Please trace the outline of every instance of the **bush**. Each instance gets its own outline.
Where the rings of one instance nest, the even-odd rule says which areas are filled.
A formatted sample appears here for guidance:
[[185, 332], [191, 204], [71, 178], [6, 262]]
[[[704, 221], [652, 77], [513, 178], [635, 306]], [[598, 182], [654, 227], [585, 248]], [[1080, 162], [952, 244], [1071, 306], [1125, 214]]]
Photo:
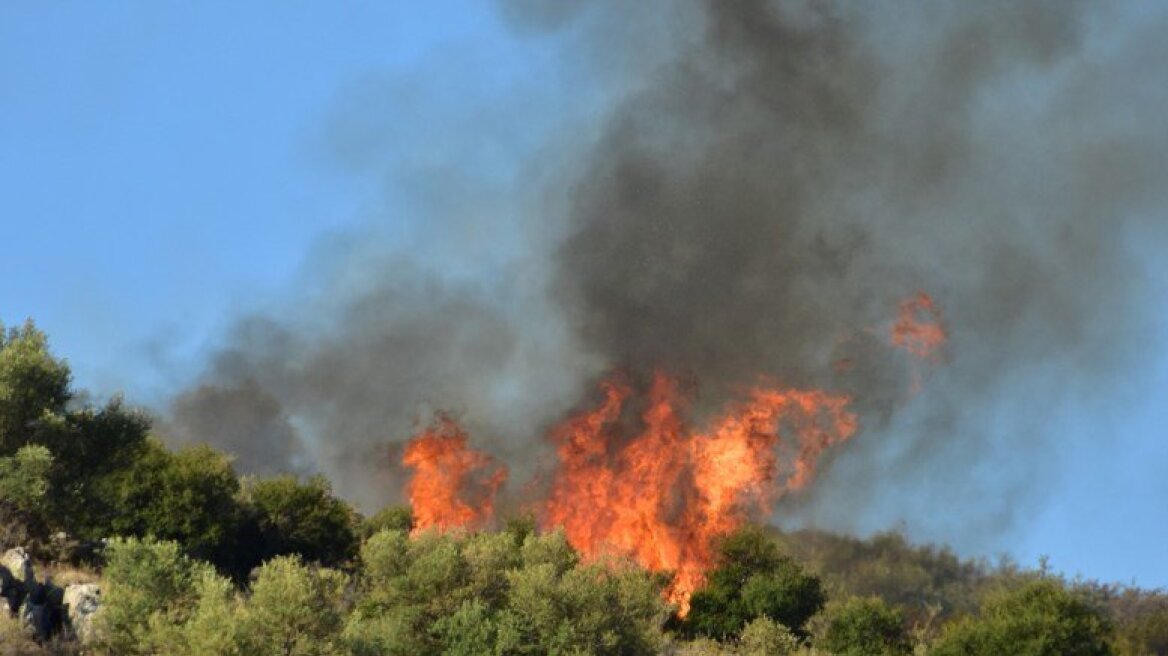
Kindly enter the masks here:
[[757, 528], [747, 528], [724, 538], [719, 547], [718, 564], [709, 574], [707, 584], [693, 594], [689, 615], [677, 626], [683, 634], [691, 636], [699, 635], [724, 640], [736, 637], [750, 621], [763, 616], [788, 627], [802, 637], [804, 624], [822, 608], [825, 602], [825, 594], [818, 578], [808, 573], [794, 561], [780, 553], [776, 544]]
[[295, 476], [287, 475], [255, 481], [245, 487], [244, 494], [250, 517], [252, 534], [244, 537], [251, 547], [245, 558], [254, 565], [280, 555], [298, 555], [306, 561], [334, 567], [344, 564], [356, 555], [358, 542], [356, 531], [358, 516], [346, 502], [334, 496], [328, 481], [319, 475], [301, 483]]
[[225, 571], [234, 570], [241, 513], [237, 500], [239, 484], [227, 455], [204, 445], [189, 447], [173, 454], [155, 440], [147, 443], [140, 457], [130, 468], [112, 479], [114, 502], [121, 511], [109, 524], [115, 534], [176, 541], [192, 557], [208, 560]]
[[413, 527], [413, 517], [411, 508], [407, 506], [388, 506], [367, 518], [361, 523], [361, 539], [366, 539], [383, 530], [391, 530], [409, 532]]
[[988, 599], [977, 617], [965, 618], [947, 627], [931, 652], [937, 656], [988, 656], [1008, 653], [1023, 656], [1107, 656], [1113, 653], [1111, 646], [1112, 628], [1100, 611], [1069, 590], [1060, 581], [1044, 578], [1026, 584], [1019, 588], [999, 593]]
[[241, 603], [230, 580], [205, 569], [196, 583], [194, 592], [197, 599], [187, 619], [181, 624], [158, 624], [154, 626], [154, 643], [160, 646], [159, 652], [175, 656], [247, 656], [241, 644], [243, 636], [239, 620]]
[[343, 624], [342, 595], [346, 582], [344, 575], [334, 570], [305, 565], [297, 556], [280, 556], [262, 565], [256, 572], [251, 595], [239, 619], [240, 653], [258, 656], [322, 656], [339, 652], [340, 630]]
[[124, 407], [118, 398], [99, 408], [69, 408], [74, 395], [70, 387], [70, 372], [66, 363], [49, 353], [47, 337], [30, 322], [19, 328], [6, 331], [0, 325], [0, 458], [11, 457], [25, 446], [36, 445], [48, 450], [53, 464], [44, 473], [48, 491], [36, 504], [35, 512], [24, 511], [25, 521], [39, 517], [40, 522], [31, 522], [38, 531], [27, 540], [43, 541], [51, 530], [60, 528], [89, 538], [108, 535], [108, 520], [121, 511], [103, 492], [102, 484], [107, 475], [125, 467], [135, 458], [150, 426], [144, 414]]
[[778, 656], [796, 653], [800, 647], [800, 640], [788, 628], [765, 617], [760, 617], [750, 622], [744, 629], [740, 638], [741, 653], [745, 656]]
[[0, 545], [28, 545], [34, 537], [42, 537], [47, 533], [46, 519], [42, 511], [43, 501], [49, 489], [49, 474], [52, 464], [52, 457], [47, 448], [37, 445], [22, 446], [13, 456], [0, 457]]
[[95, 619], [98, 650], [110, 654], [150, 654], [164, 651], [169, 626], [184, 623], [197, 603], [200, 581], [213, 573], [209, 565], [194, 561], [185, 556], [177, 543], [130, 538], [112, 540], [105, 550], [106, 564], [103, 572], [102, 609]]
[[1168, 599], [1159, 597], [1133, 615], [1124, 619], [1117, 628], [1117, 643], [1123, 655], [1142, 656], [1153, 654], [1168, 654]]
[[842, 604], [828, 606], [823, 635], [816, 640], [816, 646], [821, 647], [837, 656], [906, 656], [912, 653], [912, 645], [904, 626], [904, 618], [902, 612], [886, 605], [881, 599], [874, 597], [868, 598], [852, 597]]
[[71, 376], [67, 363], [50, 355], [47, 337], [29, 321], [23, 327], [6, 330], [0, 324], [0, 456], [9, 456], [26, 444], [38, 442], [39, 425], [44, 418], [63, 414], [67, 403], [72, 396], [70, 389]]
[[518, 654], [654, 654], [661, 641], [659, 625], [665, 614], [658, 580], [641, 570], [620, 564], [581, 566], [562, 533], [527, 537], [520, 546], [512, 533], [445, 535], [429, 531], [411, 539], [402, 531], [383, 530], [366, 541], [360, 554], [364, 568], [358, 586], [358, 600], [345, 630], [347, 644], [355, 654], [468, 654], [491, 653]]
[[500, 616], [498, 648], [505, 653], [562, 654], [588, 653], [597, 654], [656, 654], [661, 641], [658, 626], [666, 614], [658, 582], [642, 570], [610, 564], [578, 566], [559, 575], [552, 564], [539, 564], [508, 573], [510, 589], [507, 608]]

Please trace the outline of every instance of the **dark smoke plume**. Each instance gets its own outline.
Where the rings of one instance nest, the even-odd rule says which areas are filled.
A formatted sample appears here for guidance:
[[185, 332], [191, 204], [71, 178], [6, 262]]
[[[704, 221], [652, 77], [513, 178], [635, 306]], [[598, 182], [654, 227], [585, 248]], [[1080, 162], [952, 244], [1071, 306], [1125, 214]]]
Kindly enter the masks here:
[[[571, 406], [600, 372], [618, 366], [640, 375], [660, 366], [699, 381], [702, 407], [719, 407], [736, 388], [766, 374], [787, 384], [849, 390], [862, 411], [863, 433], [826, 473], [824, 483], [782, 511], [791, 518], [832, 528], [870, 530], [902, 520], [921, 534], [983, 549], [1036, 501], [1058, 440], [1044, 415], [1138, 367], [1151, 319], [1131, 245], [1134, 235], [1154, 234], [1165, 207], [1168, 70], [1162, 37], [1165, 11], [1135, 4], [1092, 5], [1070, 2], [709, 2], [603, 3], [561, 12], [541, 2], [509, 2], [502, 13], [522, 28], [564, 40], [566, 58], [608, 94], [601, 115], [553, 133], [512, 185], [481, 198], [444, 177], [445, 208], [417, 219], [430, 225], [420, 240], [361, 269], [360, 284], [338, 275], [314, 310], [331, 318], [325, 323], [247, 319], [195, 388], [180, 395], [172, 412], [173, 432], [223, 437], [245, 467], [321, 469], [367, 506], [396, 500], [401, 490], [386, 445], [403, 441], [431, 408], [449, 408], [467, 418], [472, 434], [511, 465], [535, 469], [542, 430]], [[951, 337], [944, 365], [932, 368], [919, 396], [908, 395], [910, 365], [882, 337], [901, 297], [929, 291], [944, 310]], [[450, 275], [444, 268], [496, 238], [504, 255], [471, 276]], [[485, 204], [515, 218], [470, 225], [456, 209]], [[832, 365], [843, 357], [858, 363], [843, 373]]]

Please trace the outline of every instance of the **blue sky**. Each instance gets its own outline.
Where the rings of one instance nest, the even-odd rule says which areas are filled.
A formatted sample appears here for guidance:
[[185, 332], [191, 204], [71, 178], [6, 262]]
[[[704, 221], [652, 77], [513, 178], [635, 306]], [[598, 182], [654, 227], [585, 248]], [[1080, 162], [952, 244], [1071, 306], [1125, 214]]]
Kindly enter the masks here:
[[[354, 3], [337, 12], [303, 6], [221, 3], [27, 4], [5, 8], [0, 23], [0, 200], [8, 264], [18, 283], [3, 286], [0, 316], [9, 323], [33, 316], [70, 360], [81, 385], [133, 388], [154, 343], [164, 339], [170, 350], [196, 349], [236, 308], [252, 306], [293, 277], [319, 236], [356, 222], [375, 189], [369, 179], [350, 171], [361, 162], [340, 162], [330, 154], [329, 116], [372, 79], [407, 80], [418, 69], [452, 68], [475, 52], [498, 58], [497, 66], [444, 73], [475, 78], [467, 87], [485, 84], [483, 71], [516, 72], [513, 50], [489, 3]], [[401, 108], [402, 131], [425, 130], [427, 121], [450, 113], [442, 104], [462, 101], [454, 93], [425, 107]]]
[[[240, 312], [294, 297], [305, 266], [324, 238], [373, 221], [406, 240], [421, 199], [400, 186], [427, 169], [427, 148], [460, 149], [497, 175], [506, 177], [542, 130], [591, 101], [554, 96], [568, 72], [556, 68], [547, 36], [513, 36], [489, 2], [317, 3], [9, 3], [0, 9], [0, 234], [5, 266], [0, 292], [0, 319], [9, 324], [33, 317], [73, 367], [78, 385], [104, 394], [123, 389], [132, 400], [157, 402], [198, 368], [199, 355]], [[1059, 414], [1058, 422], [1069, 434], [1066, 451], [1053, 454], [1059, 473], [1051, 500], [1021, 531], [1011, 552], [1025, 563], [1047, 554], [1058, 569], [1087, 576], [1168, 586], [1163, 546], [1168, 540], [1168, 440], [1164, 439], [1168, 415], [1158, 397], [1168, 384], [1168, 361], [1151, 351], [1147, 368], [1122, 389]], [[496, 138], [480, 148], [460, 142], [470, 107], [535, 88], [531, 103], [514, 115], [488, 117]], [[1168, 270], [1150, 248], [1142, 271], [1157, 296], [1168, 294]], [[367, 126], [346, 124], [351, 107], [366, 103], [378, 108]], [[1111, 434], [1110, 458], [1100, 459], [1092, 435]]]

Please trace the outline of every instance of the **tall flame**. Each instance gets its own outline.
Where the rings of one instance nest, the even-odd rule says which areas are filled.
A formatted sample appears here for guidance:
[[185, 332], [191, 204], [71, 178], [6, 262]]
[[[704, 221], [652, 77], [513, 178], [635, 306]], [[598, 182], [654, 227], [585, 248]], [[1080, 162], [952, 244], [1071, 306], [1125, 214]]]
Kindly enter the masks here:
[[[602, 400], [593, 408], [568, 417], [549, 433], [559, 459], [546, 497], [536, 504], [542, 529], [562, 527], [573, 546], [590, 560], [608, 554], [630, 557], [647, 569], [674, 573], [666, 594], [685, 617], [690, 599], [714, 563], [715, 538], [735, 530], [753, 516], [766, 516], [785, 493], [806, 487], [814, 479], [819, 458], [827, 449], [854, 436], [858, 422], [849, 397], [818, 390], [794, 390], [763, 384], [749, 390], [744, 399], [730, 404], [702, 431], [687, 425], [688, 400], [677, 379], [658, 371], [653, 378], [638, 417], [629, 417], [626, 411], [635, 389], [616, 375], [601, 382]], [[466, 432], [448, 417], [440, 416], [408, 444], [402, 461], [415, 472], [406, 489], [414, 509], [416, 530], [484, 527], [493, 519], [495, 495], [508, 476], [506, 468], [489, 456], [469, 448]], [[940, 309], [928, 294], [920, 292], [900, 303], [898, 316], [889, 329], [890, 343], [923, 361], [936, 361], [947, 339]], [[837, 372], [846, 372], [853, 364], [851, 360], [837, 362]], [[921, 375], [913, 365], [913, 390], [919, 389]]]
[[443, 530], [459, 527], [478, 528], [485, 526], [493, 519], [496, 493], [507, 477], [507, 469], [487, 454], [469, 448], [467, 434], [451, 417], [439, 415], [432, 424], [413, 437], [406, 447], [403, 456], [403, 463], [414, 470], [406, 489], [413, 511], [415, 531], [423, 531], [432, 528]]
[[563, 527], [570, 542], [588, 558], [607, 553], [627, 555], [648, 569], [675, 573], [666, 595], [686, 615], [690, 597], [714, 561], [713, 539], [742, 525], [751, 514], [767, 514], [773, 503], [787, 491], [804, 487], [813, 478], [817, 459], [825, 449], [854, 435], [857, 427], [856, 416], [847, 409], [849, 398], [818, 391], [785, 390], [765, 387], [750, 390], [748, 400], [734, 404], [703, 433], [688, 429], [682, 417], [687, 404], [674, 378], [659, 372], [654, 378], [636, 431], [629, 435], [620, 422], [623, 409], [633, 390], [618, 379], [602, 382], [603, 400], [598, 407], [567, 419], [552, 431], [560, 462], [540, 521], [545, 528]]

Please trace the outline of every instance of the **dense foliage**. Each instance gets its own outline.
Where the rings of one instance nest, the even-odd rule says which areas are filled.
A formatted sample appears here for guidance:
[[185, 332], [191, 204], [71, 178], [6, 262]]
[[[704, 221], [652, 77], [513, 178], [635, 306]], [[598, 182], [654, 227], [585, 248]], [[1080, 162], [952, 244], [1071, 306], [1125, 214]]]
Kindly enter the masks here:
[[[229, 455], [202, 444], [172, 450], [153, 435], [147, 416], [117, 400], [92, 406], [71, 388], [68, 364], [50, 353], [47, 338], [31, 324], [0, 332], [0, 549], [20, 544], [59, 571], [81, 571], [101, 582], [103, 599], [91, 647], [97, 654], [410, 654], [813, 654], [901, 656], [911, 654], [1168, 655], [1168, 594], [1065, 579], [1012, 565], [963, 560], [945, 548], [912, 545], [895, 533], [860, 539], [809, 531], [790, 533], [751, 527], [724, 537], [717, 547], [717, 561], [684, 618], [662, 598], [669, 573], [648, 573], [625, 561], [585, 562], [560, 532], [539, 533], [531, 516], [512, 517], [495, 533], [416, 533], [410, 508], [392, 505], [364, 519], [320, 477], [239, 478]], [[26, 638], [18, 620], [0, 612], [0, 652], [18, 654], [77, 653], [77, 646], [59, 638], [38, 644]]]
[[693, 595], [691, 613], [678, 627], [687, 635], [700, 635], [720, 639], [737, 636], [750, 621], [762, 617], [775, 621], [802, 635], [805, 623], [822, 608], [826, 600], [820, 580], [807, 572], [790, 558], [780, 553], [778, 546], [760, 530], [749, 528], [725, 538], [719, 547], [720, 555], [717, 567], [710, 573], [707, 585]]

